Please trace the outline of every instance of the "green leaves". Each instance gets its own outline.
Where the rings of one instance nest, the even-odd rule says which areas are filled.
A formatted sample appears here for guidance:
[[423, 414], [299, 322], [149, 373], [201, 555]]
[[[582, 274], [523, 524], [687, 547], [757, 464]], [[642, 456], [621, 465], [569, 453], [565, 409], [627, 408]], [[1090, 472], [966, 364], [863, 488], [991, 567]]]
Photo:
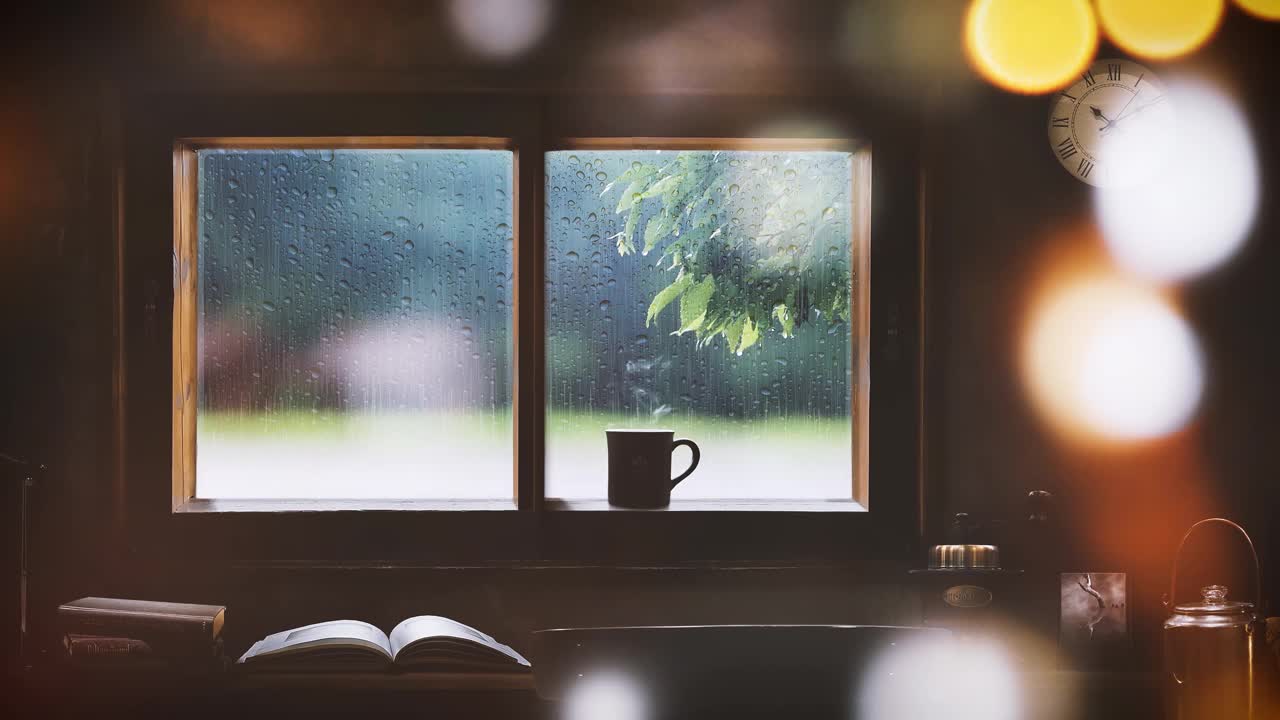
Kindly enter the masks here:
[[636, 201], [640, 199], [640, 181], [634, 181], [625, 189], [620, 199], [615, 212], [619, 214], [636, 207]]
[[639, 195], [640, 199], [647, 199], [661, 195], [675, 188], [679, 183], [683, 177], [682, 175], [670, 175], [659, 180]]
[[693, 278], [682, 273], [676, 280], [661, 291], [655, 296], [648, 309], [646, 316], [646, 328], [653, 320], [661, 311], [689, 288], [693, 283]]
[[740, 341], [735, 351], [737, 355], [741, 355], [747, 349], [755, 344], [760, 338], [760, 330], [759, 325], [754, 322], [749, 317], [744, 321], [743, 329]]
[[636, 206], [652, 177], [657, 173], [657, 169], [651, 166], [642, 166], [638, 169], [634, 168], [626, 172], [634, 178], [623, 192], [616, 209], [616, 213], [621, 213]]
[[731, 351], [736, 351], [741, 340], [744, 327], [747, 320], [747, 316], [743, 315], [728, 323], [722, 332], [726, 340], [727, 347]]
[[625, 227], [618, 237], [617, 244], [619, 254], [623, 256], [635, 252], [635, 247], [632, 239], [640, 216], [640, 205], [633, 205], [627, 219]]
[[680, 299], [680, 320], [681, 326], [677, 334], [698, 330], [702, 326], [707, 314], [708, 306], [715, 291], [715, 278], [709, 275], [686, 291]]
[[665, 214], [661, 214], [649, 220], [646, 226], [644, 237], [644, 246], [641, 254], [647, 255], [657, 244], [662, 239], [670, 235], [676, 226], [676, 222], [669, 216]]
[[728, 350], [740, 356], [747, 349], [757, 343], [760, 337], [760, 328], [748, 315], [742, 315], [727, 324], [722, 331], [725, 338]]
[[[849, 176], [809, 172], [782, 154], [682, 152], [662, 164], [637, 162], [606, 186], [602, 196], [620, 185], [625, 186], [617, 203], [617, 215], [627, 214], [623, 229], [612, 237], [620, 255], [661, 251], [656, 266], [677, 276], [652, 298], [646, 314], [647, 327], [671, 304], [679, 301], [677, 334], [693, 332], [700, 347], [723, 335], [728, 350], [740, 354], [761, 342], [769, 334], [791, 339], [800, 325], [819, 317], [831, 323], [850, 320], [849, 216], [836, 208], [848, 207]], [[643, 243], [636, 238], [643, 224]]]
[[778, 304], [773, 309], [773, 317], [777, 319], [781, 325], [783, 338], [787, 338], [792, 336], [794, 329], [794, 321], [787, 304]]

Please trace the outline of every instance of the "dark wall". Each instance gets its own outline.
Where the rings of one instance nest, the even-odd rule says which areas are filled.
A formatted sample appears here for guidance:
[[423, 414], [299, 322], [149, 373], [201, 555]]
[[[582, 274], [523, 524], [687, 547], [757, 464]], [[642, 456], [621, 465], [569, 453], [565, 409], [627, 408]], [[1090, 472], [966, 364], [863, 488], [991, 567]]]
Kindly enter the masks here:
[[[1082, 257], [1105, 257], [1100, 233], [1093, 220], [1091, 190], [1062, 171], [1044, 146], [1045, 98], [1017, 96], [979, 83], [949, 105], [931, 140], [943, 150], [935, 153], [929, 286], [929, 463], [949, 509], [1012, 518], [1019, 515], [1026, 490], [1043, 487], [1060, 495], [1062, 515], [1083, 562], [1126, 569], [1149, 577], [1156, 600], [1179, 537], [1194, 520], [1217, 514], [1236, 519], [1249, 530], [1265, 555], [1275, 556], [1278, 537], [1269, 520], [1275, 515], [1275, 406], [1280, 387], [1271, 375], [1280, 348], [1269, 329], [1280, 291], [1269, 277], [1280, 264], [1274, 178], [1280, 162], [1274, 130], [1280, 119], [1273, 89], [1280, 27], [1229, 11], [1220, 32], [1207, 47], [1176, 63], [1146, 63], [1167, 76], [1182, 71], [1211, 74], [1235, 97], [1251, 128], [1263, 184], [1257, 220], [1241, 252], [1216, 270], [1180, 285], [1173, 291], [1204, 352], [1205, 388], [1200, 406], [1189, 427], [1157, 442], [1109, 447], [1082, 443], [1057, 433], [1037, 412], [1024, 389], [1018, 355], [1030, 303], [1048, 271]], [[1125, 55], [1104, 44], [1097, 57]], [[1270, 571], [1270, 597], [1280, 589]]]
[[[1017, 524], [1027, 490], [1046, 487], [1058, 494], [1068, 550], [1063, 569], [1128, 570], [1145, 648], [1150, 649], [1169, 562], [1180, 531], [1198, 517], [1219, 513], [1242, 520], [1270, 558], [1280, 558], [1280, 534], [1268, 521], [1276, 512], [1274, 439], [1280, 419], [1273, 316], [1280, 294], [1270, 275], [1280, 264], [1274, 237], [1280, 227], [1267, 181], [1280, 167], [1273, 74], [1280, 55], [1280, 28], [1231, 11], [1217, 38], [1186, 62], [1212, 67], [1234, 86], [1254, 134], [1264, 182], [1262, 209], [1246, 249], [1222, 269], [1183, 288], [1182, 300], [1208, 357], [1206, 394], [1193, 426], [1162, 442], [1122, 450], [1082, 447], [1060, 438], [1033, 410], [1021, 383], [1016, 350], [1034, 278], [1057, 251], [1096, 247], [1088, 189], [1063, 173], [1045, 145], [1046, 98], [1013, 95], [990, 87], [968, 72], [958, 43], [961, 3], [862, 2], [561, 3], [545, 41], [519, 61], [491, 61], [468, 51], [451, 33], [442, 5], [434, 3], [182, 2], [27, 7], [6, 30], [0, 125], [0, 284], [6, 340], [4, 452], [50, 463], [37, 512], [42, 526], [38, 601], [45, 604], [88, 593], [154, 594], [225, 600], [246, 610], [242, 641], [275, 627], [350, 613], [385, 623], [427, 605], [501, 631], [566, 622], [913, 622], [919, 611], [896, 574], [867, 577], [840, 571], [408, 570], [255, 571], [127, 570], [130, 549], [117, 542], [113, 397], [115, 266], [113, 232], [118, 102], [131, 93], [200, 88], [232, 95], [470, 87], [519, 93], [615, 90], [680, 94], [704, 92], [772, 98], [783, 122], [804, 122], [789, 111], [795, 97], [835, 97], [885, 118], [920, 123], [927, 164], [928, 221], [925, 454], [931, 534], [952, 511]], [[1270, 596], [1280, 593], [1277, 573], [1268, 573]]]

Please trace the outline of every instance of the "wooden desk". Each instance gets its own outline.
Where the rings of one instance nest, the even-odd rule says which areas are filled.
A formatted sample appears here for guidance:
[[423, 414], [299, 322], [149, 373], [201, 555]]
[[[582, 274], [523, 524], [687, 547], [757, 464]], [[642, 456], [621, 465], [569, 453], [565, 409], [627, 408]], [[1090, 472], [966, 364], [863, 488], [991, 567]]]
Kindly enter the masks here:
[[[532, 674], [349, 673], [345, 674], [256, 673], [234, 672], [202, 677], [154, 674], [149, 676], [93, 676], [48, 672], [30, 677], [22, 693], [6, 698], [12, 717], [117, 717], [134, 719], [235, 720], [308, 716], [372, 718], [413, 715], [464, 720], [560, 720], [561, 707], [536, 697]], [[1160, 694], [1162, 676], [1157, 673], [1092, 673], [1050, 672], [1025, 676], [1026, 702], [1038, 720], [1158, 720], [1167, 716]], [[850, 720], [845, 708], [786, 708], [786, 717]], [[785, 713], [750, 708], [733, 714], [733, 718], [780, 717]], [[697, 712], [677, 711], [671, 718], [703, 720], [722, 715], [701, 709]]]
[[64, 667], [43, 669], [26, 677], [19, 692], [6, 698], [17, 717], [119, 717], [134, 720], [171, 718], [233, 720], [306, 716], [369, 718], [413, 715], [451, 718], [542, 720], [555, 717], [554, 706], [537, 698], [531, 674], [353, 673], [310, 674], [230, 672], [204, 675], [161, 672], [142, 674], [76, 672]]

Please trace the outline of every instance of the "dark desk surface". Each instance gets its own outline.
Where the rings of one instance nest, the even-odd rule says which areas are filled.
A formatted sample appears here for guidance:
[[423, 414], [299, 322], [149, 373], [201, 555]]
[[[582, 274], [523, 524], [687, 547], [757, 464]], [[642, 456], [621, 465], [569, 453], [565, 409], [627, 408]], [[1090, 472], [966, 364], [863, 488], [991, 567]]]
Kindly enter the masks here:
[[[62, 668], [28, 674], [19, 693], [8, 694], [4, 704], [15, 711], [10, 717], [99, 717], [215, 719], [279, 718], [306, 715], [360, 717], [395, 716], [411, 714], [451, 718], [556, 720], [562, 715], [559, 705], [541, 700], [534, 690], [532, 674], [451, 674], [431, 673], [365, 674], [303, 674], [227, 672], [215, 675], [74, 673]], [[1164, 715], [1160, 673], [1088, 673], [1052, 672], [1025, 675], [1023, 690], [1029, 717], [1045, 720], [1106, 720], [1112, 718], [1160, 720]], [[830, 718], [849, 720], [849, 707], [788, 707], [734, 707], [723, 716], [741, 720], [749, 717]], [[707, 704], [677, 717], [720, 718], [717, 708], [729, 710], [709, 700]], [[1054, 708], [1043, 714], [1036, 707]]]
[[212, 674], [166, 672], [138, 673], [79, 671], [64, 667], [39, 670], [19, 679], [21, 690], [7, 694], [5, 704], [19, 717], [127, 717], [133, 720], [182, 717], [186, 720], [209, 718], [244, 720], [312, 715], [365, 718], [383, 715], [426, 715], [453, 718], [528, 718], [534, 720], [553, 717], [548, 704], [536, 697], [531, 674], [355, 673], [331, 674], [253, 673], [231, 672]]

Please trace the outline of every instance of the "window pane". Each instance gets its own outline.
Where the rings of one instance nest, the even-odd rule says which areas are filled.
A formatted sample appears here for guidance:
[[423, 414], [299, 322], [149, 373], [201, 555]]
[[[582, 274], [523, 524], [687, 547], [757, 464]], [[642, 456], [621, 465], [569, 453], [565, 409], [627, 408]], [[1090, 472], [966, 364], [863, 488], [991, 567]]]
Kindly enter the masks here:
[[513, 155], [509, 152], [482, 150], [207, 150], [199, 152], [199, 403], [197, 417], [197, 496], [208, 498], [508, 498], [512, 497], [512, 336], [511, 313]]
[[[842, 152], [562, 151], [547, 155], [546, 273], [547, 343], [546, 495], [561, 498], [601, 498], [607, 496], [606, 428], [668, 428], [699, 443], [703, 454], [699, 468], [673, 491], [673, 500], [701, 498], [851, 499], [853, 368], [857, 367], [851, 327], [853, 290], [852, 155]], [[683, 448], [673, 459], [674, 473], [688, 465]]]

